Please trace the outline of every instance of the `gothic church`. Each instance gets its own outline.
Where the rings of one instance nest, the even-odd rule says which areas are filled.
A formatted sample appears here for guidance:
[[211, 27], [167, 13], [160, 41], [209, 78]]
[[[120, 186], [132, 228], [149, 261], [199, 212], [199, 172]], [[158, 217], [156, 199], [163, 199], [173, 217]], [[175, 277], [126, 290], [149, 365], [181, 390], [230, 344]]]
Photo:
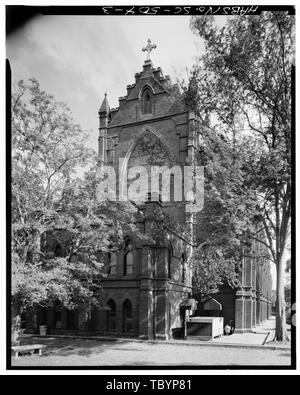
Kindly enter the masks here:
[[[91, 321], [89, 329], [98, 334], [120, 336], [129, 336], [150, 339], [166, 339], [185, 336], [185, 320], [192, 314], [206, 315], [221, 314], [224, 318], [224, 325], [231, 322], [238, 332], [250, 331], [259, 323], [271, 316], [271, 278], [269, 261], [264, 258], [243, 258], [240, 275], [241, 285], [238, 290], [225, 286], [214, 296], [214, 300], [222, 307], [221, 311], [203, 311], [200, 299], [197, 307], [192, 291], [192, 269], [189, 263], [189, 259], [193, 251], [194, 239], [193, 235], [195, 218], [186, 207], [189, 203], [173, 201], [163, 202], [151, 198], [142, 200], [138, 206], [140, 214], [138, 226], [141, 232], [147, 234], [152, 224], [151, 216], [158, 208], [164, 211], [178, 224], [189, 230], [185, 234], [168, 229], [156, 246], [128, 237], [124, 240], [124, 249], [109, 253], [109, 275], [103, 282], [103, 296], [105, 308], [93, 312], [92, 317], [84, 310], [75, 312], [48, 310], [47, 317], [38, 316], [38, 321], [46, 323], [50, 332], [85, 329], [87, 320]], [[148, 39], [148, 58], [144, 62], [142, 71], [135, 74], [135, 82], [127, 87], [127, 95], [119, 98], [119, 107], [110, 109], [106, 93], [99, 110], [99, 137], [98, 141], [99, 165], [111, 165], [118, 172], [121, 158], [123, 168], [129, 170], [134, 166], [142, 166], [148, 170], [150, 165], [183, 167], [194, 164], [199, 141], [200, 123], [177, 93], [176, 87], [172, 84], [169, 76], [164, 76], [160, 67], [155, 68], [149, 56], [152, 46]], [[257, 242], [252, 249], [260, 252], [264, 246]]]

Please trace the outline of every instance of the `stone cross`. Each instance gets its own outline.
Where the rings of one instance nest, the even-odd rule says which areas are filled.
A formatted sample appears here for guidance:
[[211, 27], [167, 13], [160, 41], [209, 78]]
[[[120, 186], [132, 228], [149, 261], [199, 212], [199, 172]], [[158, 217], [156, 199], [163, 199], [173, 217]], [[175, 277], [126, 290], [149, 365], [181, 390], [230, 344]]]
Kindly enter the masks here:
[[146, 52], [144, 51], [147, 51], [147, 60], [151, 59], [150, 58], [150, 53], [154, 48], [155, 50], [156, 46], [155, 44], [151, 44], [151, 40], [149, 39], [148, 38], [147, 44], [148, 45], [144, 47], [143, 46], [142, 51]]

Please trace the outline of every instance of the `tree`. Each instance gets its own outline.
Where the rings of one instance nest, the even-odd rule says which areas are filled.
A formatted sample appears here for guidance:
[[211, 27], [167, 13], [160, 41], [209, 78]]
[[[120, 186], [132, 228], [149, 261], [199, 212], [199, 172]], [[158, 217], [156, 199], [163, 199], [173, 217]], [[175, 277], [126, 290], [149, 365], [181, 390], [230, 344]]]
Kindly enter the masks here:
[[192, 30], [203, 39], [205, 44], [205, 52], [192, 72], [187, 97], [190, 104], [195, 110], [207, 129], [217, 133], [231, 147], [246, 147], [239, 156], [243, 163], [241, 198], [245, 197], [253, 209], [249, 211], [249, 219], [253, 226], [251, 233], [252, 240], [258, 238], [253, 229], [264, 232], [265, 238], [260, 240], [268, 249], [270, 258], [276, 265], [277, 279], [276, 330], [275, 339], [279, 341], [287, 340], [284, 294], [284, 276], [285, 254], [289, 240], [291, 220], [291, 136], [292, 114], [292, 64], [294, 57], [294, 17], [284, 12], [265, 12], [260, 15], [229, 18], [225, 26], [219, 27], [211, 16], [193, 17], [191, 23]]
[[205, 183], [204, 187], [205, 193], [204, 209], [197, 214], [196, 229], [196, 240], [197, 246], [192, 259], [195, 268], [194, 279], [194, 286], [197, 291], [204, 295], [218, 291], [219, 286], [226, 282], [232, 287], [237, 287], [239, 283], [239, 272], [242, 250], [247, 244], [247, 230], [250, 226], [248, 212], [252, 212], [253, 202], [250, 195], [246, 200], [243, 191], [243, 167], [242, 154], [245, 147], [232, 146], [223, 134], [211, 128], [201, 128], [200, 135], [202, 141], [198, 154], [198, 163], [205, 167]]
[[[134, 210], [129, 203], [98, 202], [97, 197], [97, 159], [92, 151], [85, 148], [86, 135], [74, 121], [69, 110], [65, 104], [55, 101], [54, 97], [41, 90], [38, 82], [33, 78], [27, 86], [20, 80], [12, 96], [12, 222], [12, 302], [14, 338], [19, 327], [20, 315], [26, 309], [41, 306], [48, 306], [58, 302], [63, 306], [71, 309], [87, 303], [96, 305], [102, 302], [99, 293], [101, 280], [105, 275], [104, 266], [108, 251], [114, 247], [118, 247], [123, 239], [124, 232], [129, 233], [136, 230], [133, 224]], [[82, 177], [78, 175], [88, 169]]]

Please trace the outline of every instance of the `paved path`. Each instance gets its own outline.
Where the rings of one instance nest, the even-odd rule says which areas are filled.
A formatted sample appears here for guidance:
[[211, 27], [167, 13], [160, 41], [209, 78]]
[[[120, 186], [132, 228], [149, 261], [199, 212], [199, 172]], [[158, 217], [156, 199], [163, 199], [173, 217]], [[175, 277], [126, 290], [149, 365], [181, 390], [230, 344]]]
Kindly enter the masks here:
[[238, 334], [234, 333], [233, 335], [227, 336], [223, 336], [220, 338], [216, 338], [212, 341], [215, 343], [219, 343], [224, 344], [222, 343], [230, 344], [251, 345], [256, 345], [258, 346], [263, 345], [268, 335], [268, 332], [264, 334], [260, 333], [250, 333]]
[[271, 318], [265, 321], [261, 324], [254, 328], [252, 332], [248, 333], [238, 334], [240, 333], [235, 333], [231, 335], [227, 336], [223, 336], [220, 338], [215, 338], [212, 342], [219, 343], [233, 344], [250, 345], [263, 345], [269, 339], [269, 335], [273, 333], [275, 328], [275, 317], [272, 316]]
[[46, 366], [50, 367], [61, 366], [161, 366], [169, 367], [182, 366], [241, 366], [245, 365], [256, 366], [288, 366], [291, 362], [289, 350], [278, 350], [262, 349], [217, 347], [193, 345], [175, 344], [151, 343], [121, 340], [111, 341], [83, 339], [55, 338], [56, 337], [40, 338], [36, 337], [31, 340], [48, 345], [42, 357], [34, 356], [23, 356], [18, 359], [12, 358], [12, 366], [29, 366], [33, 367]]

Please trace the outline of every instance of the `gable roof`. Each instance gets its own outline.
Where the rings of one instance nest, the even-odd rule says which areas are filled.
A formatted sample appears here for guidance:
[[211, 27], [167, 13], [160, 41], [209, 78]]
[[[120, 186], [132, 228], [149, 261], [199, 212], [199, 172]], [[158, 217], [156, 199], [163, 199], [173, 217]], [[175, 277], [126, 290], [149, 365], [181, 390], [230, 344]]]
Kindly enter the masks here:
[[[174, 87], [169, 76], [164, 76], [161, 67], [155, 68], [151, 60], [145, 60], [142, 71], [135, 74], [135, 83], [127, 86], [127, 95], [119, 97], [119, 106], [110, 110], [111, 116], [110, 126], [113, 127], [123, 118], [123, 110], [127, 112], [129, 103], [140, 100], [140, 96], [145, 86], [149, 86], [152, 91], [154, 96], [159, 95], [165, 96], [165, 104], [163, 105], [165, 114], [178, 111], [178, 105], [179, 103], [182, 110], [182, 100], [178, 100]], [[175, 107], [173, 106], [177, 103]]]

